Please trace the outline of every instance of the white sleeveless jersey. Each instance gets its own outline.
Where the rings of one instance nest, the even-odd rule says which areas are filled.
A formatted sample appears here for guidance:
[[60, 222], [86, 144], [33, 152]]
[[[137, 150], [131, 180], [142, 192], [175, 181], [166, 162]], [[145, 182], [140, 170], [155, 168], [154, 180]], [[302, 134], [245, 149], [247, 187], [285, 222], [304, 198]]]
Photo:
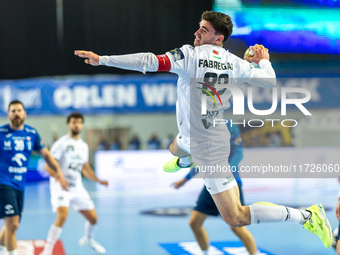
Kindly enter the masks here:
[[[206, 136], [214, 136], [218, 130], [227, 130], [226, 125], [218, 125], [213, 128], [207, 117], [201, 116], [201, 97], [203, 92], [207, 94], [207, 106], [208, 112], [217, 108], [218, 114], [215, 110], [215, 115], [219, 115], [223, 119], [223, 111], [230, 107], [229, 99], [232, 93], [227, 89], [216, 91], [219, 95], [222, 102], [222, 107], [217, 100], [217, 106], [209, 95], [205, 92], [202, 89], [210, 90], [201, 83], [210, 84], [213, 88], [216, 83], [222, 84], [223, 83], [234, 84], [246, 81], [251, 84], [262, 87], [272, 87], [271, 85], [261, 84], [259, 78], [275, 78], [275, 73], [268, 60], [261, 60], [260, 65], [261, 69], [254, 68], [250, 63], [238, 57], [221, 47], [210, 45], [205, 45], [194, 47], [189, 45], [185, 45], [181, 47], [166, 53], [170, 60], [171, 64], [170, 72], [178, 74], [179, 78], [177, 84], [177, 88], [178, 98], [176, 110], [178, 128], [181, 134], [187, 137], [199, 135]], [[218, 100], [216, 96], [212, 93], [213, 96]], [[194, 116], [189, 115], [194, 114]]]
[[[87, 144], [81, 139], [76, 140], [72, 138], [69, 134], [63, 136], [54, 143], [51, 148], [51, 153], [53, 157], [57, 160], [60, 167], [65, 177], [70, 184], [70, 189], [75, 189], [82, 186], [82, 180], [81, 175], [82, 169], [84, 164], [88, 162], [89, 158], [89, 149]], [[55, 185], [59, 184], [54, 178], [50, 178], [51, 188]]]

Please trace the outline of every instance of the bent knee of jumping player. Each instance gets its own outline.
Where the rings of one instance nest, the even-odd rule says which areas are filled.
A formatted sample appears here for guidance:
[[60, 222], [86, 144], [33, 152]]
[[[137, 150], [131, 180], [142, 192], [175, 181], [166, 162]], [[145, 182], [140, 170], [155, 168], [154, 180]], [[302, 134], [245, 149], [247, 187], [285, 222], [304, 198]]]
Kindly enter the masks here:
[[240, 227], [245, 226], [250, 224], [250, 216], [249, 209], [247, 206], [243, 206], [239, 205], [231, 214], [230, 212], [226, 213], [221, 213], [223, 219], [226, 223], [232, 227]]

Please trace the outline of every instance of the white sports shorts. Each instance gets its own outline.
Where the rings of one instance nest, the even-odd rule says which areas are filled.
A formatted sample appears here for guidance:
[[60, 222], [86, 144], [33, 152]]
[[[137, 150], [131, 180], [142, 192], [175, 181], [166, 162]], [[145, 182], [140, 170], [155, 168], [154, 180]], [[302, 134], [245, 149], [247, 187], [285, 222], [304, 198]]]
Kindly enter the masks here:
[[67, 207], [71, 206], [75, 211], [91, 210], [95, 208], [94, 204], [91, 198], [88, 193], [83, 186], [77, 187], [77, 188], [73, 190], [65, 191], [61, 189], [60, 185], [54, 185], [54, 187], [50, 189], [51, 193], [51, 200], [52, 208], [53, 212], [56, 212], [59, 207]]
[[204, 181], [206, 188], [211, 195], [220, 193], [222, 192], [230, 189], [237, 185], [235, 178], [231, 177], [227, 177], [225, 178], [204, 178]]

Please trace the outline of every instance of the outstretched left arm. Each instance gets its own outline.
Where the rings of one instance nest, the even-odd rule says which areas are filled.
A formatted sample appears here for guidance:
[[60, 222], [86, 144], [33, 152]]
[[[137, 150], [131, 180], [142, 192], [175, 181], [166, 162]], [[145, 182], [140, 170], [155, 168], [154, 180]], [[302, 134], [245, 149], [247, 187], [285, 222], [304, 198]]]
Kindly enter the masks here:
[[99, 183], [103, 185], [108, 186], [108, 182], [105, 180], [100, 180], [95, 174], [88, 162], [83, 165], [83, 167], [82, 172], [85, 177], [95, 182]]

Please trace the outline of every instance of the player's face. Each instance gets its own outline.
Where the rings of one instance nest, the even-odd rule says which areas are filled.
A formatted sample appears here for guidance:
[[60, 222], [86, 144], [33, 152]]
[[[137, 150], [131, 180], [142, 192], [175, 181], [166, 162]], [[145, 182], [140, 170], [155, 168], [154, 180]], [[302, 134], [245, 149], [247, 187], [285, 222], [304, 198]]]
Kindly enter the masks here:
[[199, 28], [194, 34], [195, 35], [194, 46], [200, 46], [205, 44], [220, 45], [220, 43], [218, 40], [221, 36], [222, 35], [217, 35], [215, 34], [216, 30], [215, 30], [210, 22], [205, 20], [202, 20], [199, 24], [200, 27]]
[[20, 127], [24, 122], [24, 120], [26, 117], [26, 112], [21, 104], [14, 104], [10, 106], [8, 113], [8, 118], [10, 119], [12, 126], [14, 126], [16, 128]]
[[68, 127], [70, 131], [71, 131], [73, 135], [78, 135], [81, 131], [83, 127], [83, 120], [80, 118], [71, 118], [68, 124]]

